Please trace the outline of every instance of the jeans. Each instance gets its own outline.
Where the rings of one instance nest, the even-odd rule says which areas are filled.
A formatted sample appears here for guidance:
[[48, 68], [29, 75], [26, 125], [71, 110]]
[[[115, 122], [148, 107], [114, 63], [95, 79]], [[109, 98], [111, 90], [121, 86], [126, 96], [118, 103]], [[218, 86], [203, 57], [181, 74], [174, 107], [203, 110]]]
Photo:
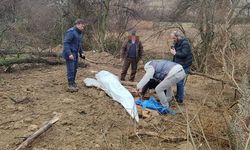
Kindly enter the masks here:
[[[175, 97], [178, 102], [182, 103], [184, 99], [185, 91], [184, 90], [184, 86], [185, 78], [183, 79], [176, 84], [177, 86], [177, 92]], [[187, 75], [189, 71], [190, 67], [185, 67], [184, 70], [186, 74]]]
[[75, 80], [78, 66], [78, 56], [77, 54], [73, 54], [74, 58], [74, 60], [72, 60], [66, 59], [67, 74], [68, 84], [70, 86], [74, 85], [75, 84]]

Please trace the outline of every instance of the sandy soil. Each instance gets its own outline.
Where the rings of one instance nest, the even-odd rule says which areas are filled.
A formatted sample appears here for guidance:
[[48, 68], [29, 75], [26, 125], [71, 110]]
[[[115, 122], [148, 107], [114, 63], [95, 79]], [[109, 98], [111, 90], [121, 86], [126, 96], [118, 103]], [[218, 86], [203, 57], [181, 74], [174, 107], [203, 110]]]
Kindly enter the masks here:
[[[88, 88], [83, 85], [83, 79], [89, 77], [94, 77], [96, 71], [107, 70], [119, 76], [120, 70], [118, 66], [95, 64], [87, 62], [89, 67], [83, 68], [79, 68], [78, 72], [77, 81], [79, 88], [79, 92], [75, 93], [70, 93], [66, 92], [66, 87], [65, 66], [39, 66], [38, 68], [30, 69], [24, 71], [18, 70], [10, 74], [0, 74], [0, 149], [7, 150], [15, 149], [22, 141], [54, 116], [55, 113], [63, 113], [62, 118], [50, 129], [36, 140], [28, 149], [35, 150], [72, 150], [95, 149], [130, 149], [134, 150], [155, 149], [186, 149], [182, 147], [188, 146], [192, 150], [191, 139], [182, 142], [168, 139], [175, 138], [186, 138], [188, 133], [187, 130], [186, 119], [191, 120], [190, 126], [196, 145], [199, 149], [207, 149], [206, 143], [201, 133], [204, 132], [209, 143], [213, 149], [227, 149], [226, 125], [222, 113], [223, 107], [229, 105], [232, 101], [233, 95], [232, 91], [228, 90], [221, 91], [221, 84], [198, 76], [188, 76], [185, 105], [180, 106], [187, 111], [174, 116], [168, 115], [163, 116], [157, 115], [145, 119], [141, 119], [138, 124], [133, 121], [125, 111], [120, 104], [115, 102], [103, 92], [94, 88]], [[119, 61], [106, 53], [96, 54], [90, 52], [86, 55], [93, 60], [104, 62], [108, 62], [119, 63]], [[159, 134], [161, 136], [155, 136], [148, 134], [136, 136], [136, 132], [142, 133], [151, 132]], [[141, 69], [136, 77], [137, 82], [143, 75], [143, 71]], [[228, 95], [226, 99], [219, 101], [221, 94]], [[21, 103], [15, 103], [10, 99], [21, 100], [26, 99]]]
[[[107, 53], [87, 52], [87, 58], [99, 63], [107, 63], [105, 64], [94, 64], [87, 61], [83, 61], [88, 66], [78, 68], [77, 80], [79, 91], [76, 93], [70, 93], [66, 92], [67, 85], [66, 78], [66, 68], [64, 65], [58, 66], [30, 65], [15, 66], [12, 73], [0, 73], [0, 150], [11, 150], [16, 148], [21, 142], [54, 116], [57, 112], [63, 114], [59, 121], [45, 133], [40, 136], [28, 149], [31, 150], [77, 150], [94, 149], [101, 150], [126, 149], [136, 150], [155, 149], [159, 150], [163, 149], [170, 150], [192, 150], [194, 145], [197, 149], [204, 150], [208, 149], [207, 141], [212, 149], [228, 149], [227, 127], [223, 111], [234, 102], [234, 91], [226, 86], [223, 89], [221, 83], [198, 76], [189, 76], [186, 85], [186, 97], [184, 105], [180, 106], [182, 112], [174, 116], [155, 114], [148, 118], [140, 118], [139, 124], [132, 120], [123, 107], [105, 94], [104, 92], [94, 88], [88, 88], [84, 86], [83, 79], [90, 77], [94, 77], [96, 72], [102, 70], [107, 70], [119, 76], [121, 69], [121, 65], [118, 59]], [[154, 25], [146, 22], [140, 25], [138, 33], [142, 40], [145, 51], [145, 61], [154, 58], [170, 58], [168, 49], [170, 45], [167, 32], [160, 36], [154, 36], [154, 31], [147, 31]], [[139, 81], [143, 74], [143, 65], [140, 63], [136, 81]], [[174, 103], [171, 107], [179, 113], [179, 107]], [[21, 103], [16, 103], [12, 100], [25, 100]], [[62, 50], [59, 46], [58, 50]], [[187, 127], [187, 119], [189, 123]]]

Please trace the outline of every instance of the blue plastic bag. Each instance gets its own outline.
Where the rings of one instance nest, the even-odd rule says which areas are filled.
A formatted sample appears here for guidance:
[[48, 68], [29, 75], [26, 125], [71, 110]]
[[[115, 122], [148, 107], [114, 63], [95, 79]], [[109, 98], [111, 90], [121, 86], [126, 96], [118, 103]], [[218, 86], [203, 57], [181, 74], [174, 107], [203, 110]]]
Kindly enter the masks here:
[[161, 114], [168, 114], [175, 115], [176, 113], [172, 110], [169, 108], [165, 108], [167, 107], [162, 106], [162, 104], [158, 102], [155, 98], [156, 97], [151, 96], [148, 100], [144, 100], [140, 99], [135, 101], [136, 104], [142, 106], [143, 109], [147, 108], [150, 109], [158, 111]]

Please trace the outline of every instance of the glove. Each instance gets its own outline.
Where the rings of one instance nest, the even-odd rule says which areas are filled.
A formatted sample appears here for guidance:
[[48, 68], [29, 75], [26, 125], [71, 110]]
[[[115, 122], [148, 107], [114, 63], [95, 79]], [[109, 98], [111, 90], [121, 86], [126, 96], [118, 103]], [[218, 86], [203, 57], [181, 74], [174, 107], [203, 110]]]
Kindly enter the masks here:
[[80, 53], [80, 58], [85, 59], [85, 55], [81, 54]]

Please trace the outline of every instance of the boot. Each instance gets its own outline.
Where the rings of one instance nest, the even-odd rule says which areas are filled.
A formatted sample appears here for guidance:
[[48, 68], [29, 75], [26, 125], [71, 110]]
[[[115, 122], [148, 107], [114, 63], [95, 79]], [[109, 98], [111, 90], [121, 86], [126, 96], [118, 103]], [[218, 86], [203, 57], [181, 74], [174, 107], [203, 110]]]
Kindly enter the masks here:
[[125, 81], [125, 78], [124, 77], [120, 77], [121, 82], [122, 81]]
[[78, 90], [80, 89], [78, 88], [76, 83], [75, 84], [74, 82], [73, 87]]
[[78, 88], [74, 87], [73, 85], [69, 85], [67, 91], [73, 93], [74, 92], [78, 92]]

